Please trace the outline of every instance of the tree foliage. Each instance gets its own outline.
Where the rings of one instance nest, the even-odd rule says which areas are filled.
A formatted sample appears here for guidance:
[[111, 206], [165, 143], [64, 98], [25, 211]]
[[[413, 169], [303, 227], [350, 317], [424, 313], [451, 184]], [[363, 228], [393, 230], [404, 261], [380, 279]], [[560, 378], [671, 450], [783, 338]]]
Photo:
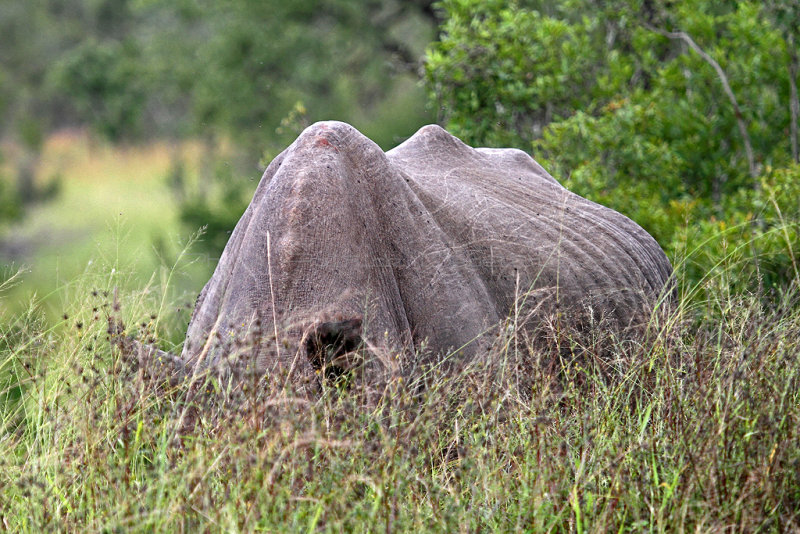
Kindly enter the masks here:
[[[0, 53], [0, 103], [2, 114], [0, 136], [25, 142], [25, 130], [46, 133], [60, 126], [87, 126], [110, 142], [134, 142], [153, 137], [198, 137], [204, 140], [206, 155], [198, 186], [177, 197], [188, 227], [209, 226], [207, 243], [220, 243], [219, 235], [210, 235], [216, 227], [230, 229], [238, 218], [253, 188], [250, 179], [310, 121], [335, 118], [353, 123], [373, 139], [388, 147], [427, 121], [424, 92], [419, 86], [417, 71], [427, 43], [434, 37], [435, 17], [430, 0], [326, 0], [322, 1], [234, 0], [219, 2], [204, 0], [47, 0], [40, 2], [13, 1], [0, 4], [0, 33], [5, 41]], [[25, 145], [30, 154], [19, 185], [34, 175], [40, 146]], [[30, 183], [19, 189], [23, 198]], [[209, 249], [219, 253], [217, 244]]]
[[360, 121], [379, 105], [397, 80], [393, 74], [407, 66], [401, 63], [414, 55], [415, 46], [421, 56], [425, 33], [408, 40], [395, 25], [419, 21], [421, 14], [412, 12], [403, 2], [378, 3], [342, 0], [280, 2], [272, 1], [234, 0], [223, 4], [216, 2], [188, 2], [180, 6], [179, 18], [185, 25], [182, 33], [197, 39], [192, 66], [195, 79], [191, 92], [193, 117], [199, 124], [218, 124], [242, 143], [261, 144], [272, 140], [275, 128], [299, 100], [303, 102], [311, 117], [333, 117], [349, 115]]
[[[441, 40], [430, 47], [426, 59], [426, 79], [443, 120], [459, 135], [474, 144], [509, 145], [531, 150], [567, 187], [629, 215], [651, 232], [678, 262], [688, 234], [696, 237], [689, 246], [709, 248], [704, 227], [741, 227], [749, 238], [770, 232], [779, 206], [784, 220], [797, 220], [796, 200], [785, 193], [798, 176], [790, 140], [798, 127], [791, 108], [796, 105], [796, 64], [797, 2], [666, 2], [658, 0], [563, 0], [558, 2], [446, 0], [440, 4], [445, 13]], [[775, 258], [797, 243], [792, 234], [774, 250], [757, 250], [757, 255]], [[756, 257], [754, 267], [760, 280], [786, 270], [789, 260], [766, 273]], [[699, 279], [709, 264], [702, 261], [694, 275]]]
[[60, 127], [82, 125], [89, 126], [114, 141], [133, 138], [140, 133], [146, 92], [153, 88], [143, 85], [141, 58], [137, 56], [135, 43], [128, 40], [141, 20], [133, 16], [128, 0], [49, 0], [36, 2], [14, 1], [0, 3], [0, 34], [4, 43], [0, 48], [0, 139], [16, 143], [19, 154], [13, 161], [13, 176], [5, 176], [5, 183], [0, 184], [0, 203], [17, 205], [13, 212], [17, 217], [25, 204], [52, 196], [57, 189], [56, 181], [46, 185], [36, 182], [44, 140], [49, 132]]
[[188, 227], [206, 226], [208, 251], [218, 253], [251, 197], [253, 176], [310, 122], [335, 118], [351, 122], [380, 144], [389, 146], [427, 122], [423, 95], [417, 86], [416, 71], [428, 41], [432, 38], [434, 25], [428, 9], [430, 2], [333, 0], [284, 2], [280, 1], [233, 0], [222, 4], [215, 2], [153, 2], [156, 7], [172, 12], [185, 46], [188, 39], [190, 49], [172, 75], [186, 89], [191, 131], [198, 132], [206, 141], [207, 151], [216, 152], [220, 137], [231, 138], [240, 149], [239, 158], [227, 154], [223, 165], [209, 157], [201, 187], [187, 193], [182, 203], [182, 217]]

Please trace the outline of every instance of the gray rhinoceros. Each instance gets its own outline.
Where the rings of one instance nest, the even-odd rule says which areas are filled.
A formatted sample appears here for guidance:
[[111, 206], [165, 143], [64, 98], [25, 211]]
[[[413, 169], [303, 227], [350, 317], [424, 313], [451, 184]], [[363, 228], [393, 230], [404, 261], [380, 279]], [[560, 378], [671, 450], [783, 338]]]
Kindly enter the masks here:
[[[205, 368], [229, 356], [239, 346], [248, 345], [248, 357], [261, 370], [287, 368], [312, 370], [325, 364], [327, 356], [346, 354], [362, 341], [374, 350], [415, 350], [424, 345], [426, 355], [454, 354], [467, 358], [486, 347], [504, 319], [513, 311], [519, 328], [531, 328], [557, 313], [568, 320], [590, 314], [624, 326], [645, 316], [670, 282], [671, 265], [654, 238], [625, 216], [587, 200], [565, 189], [526, 153], [513, 149], [471, 148], [438, 126], [425, 126], [404, 143], [386, 153], [349, 124], [322, 121], [311, 126], [267, 167], [250, 205], [235, 228], [214, 273], [197, 300], [180, 361], [187, 369]], [[302, 354], [277, 347], [273, 333], [296, 337]]]

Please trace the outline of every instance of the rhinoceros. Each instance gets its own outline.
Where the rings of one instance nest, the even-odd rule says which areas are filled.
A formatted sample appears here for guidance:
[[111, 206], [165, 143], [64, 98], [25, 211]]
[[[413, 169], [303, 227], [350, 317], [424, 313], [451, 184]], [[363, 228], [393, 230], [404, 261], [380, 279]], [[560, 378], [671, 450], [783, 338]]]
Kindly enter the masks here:
[[[579, 321], [591, 316], [622, 327], [641, 320], [670, 286], [671, 264], [654, 238], [627, 217], [566, 190], [523, 150], [472, 148], [437, 125], [426, 126], [388, 153], [347, 123], [328, 121], [311, 125], [267, 167], [250, 204], [236, 226], [212, 276], [198, 297], [178, 365], [191, 371], [211, 367], [245, 344], [250, 363], [263, 371], [286, 369], [312, 371], [325, 365], [349, 367], [345, 356], [364, 344], [374, 352], [407, 351], [472, 359], [488, 347], [501, 324], [513, 312], [515, 328], [532, 331], [545, 320]], [[297, 351], [283, 350], [278, 340], [285, 336], [297, 338]]]

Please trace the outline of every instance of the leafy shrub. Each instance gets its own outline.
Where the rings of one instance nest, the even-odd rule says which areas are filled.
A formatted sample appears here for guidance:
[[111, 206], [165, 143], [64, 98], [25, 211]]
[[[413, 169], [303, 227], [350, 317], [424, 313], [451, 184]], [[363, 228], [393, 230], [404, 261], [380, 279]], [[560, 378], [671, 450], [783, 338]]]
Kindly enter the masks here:
[[797, 212], [791, 199], [792, 177], [797, 177], [787, 132], [797, 132], [789, 113], [795, 99], [787, 75], [798, 70], [793, 45], [799, 38], [796, 27], [786, 24], [798, 7], [757, 2], [670, 4], [624, 0], [603, 3], [590, 0], [483, 2], [476, 0], [444, 0], [440, 41], [430, 46], [426, 60], [426, 78], [432, 101], [449, 129], [473, 145], [512, 146], [530, 151], [567, 188], [630, 216], [656, 238], [674, 262], [689, 261], [684, 273], [696, 285], [736, 249], [742, 270], [732, 282], [737, 288], [763, 292], [796, 282], [794, 254]]

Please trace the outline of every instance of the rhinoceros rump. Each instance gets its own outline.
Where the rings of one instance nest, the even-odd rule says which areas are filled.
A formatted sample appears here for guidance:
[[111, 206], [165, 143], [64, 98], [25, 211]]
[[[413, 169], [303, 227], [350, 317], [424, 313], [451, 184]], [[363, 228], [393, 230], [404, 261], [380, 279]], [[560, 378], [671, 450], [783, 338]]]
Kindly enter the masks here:
[[[341, 122], [320, 122], [311, 126], [266, 169], [251, 203], [234, 230], [212, 277], [197, 300], [181, 359], [188, 368], [206, 367], [229, 355], [232, 338], [243, 339], [247, 332], [262, 332], [249, 353], [258, 369], [314, 367], [314, 356], [276, 350], [269, 337], [275, 324], [308, 340], [304, 347], [310, 352], [318, 345], [335, 344], [340, 353], [351, 350], [361, 338], [373, 347], [414, 350], [424, 343], [429, 354], [440, 355], [456, 350], [467, 358], [486, 347], [492, 330], [514, 310], [522, 328], [535, 326], [556, 312], [568, 319], [590, 313], [622, 326], [641, 318], [666, 288], [672, 266], [655, 240], [627, 217], [567, 191], [526, 153], [515, 149], [473, 149], [438, 126], [426, 126], [401, 145], [386, 153], [354, 128]], [[320, 323], [337, 315], [340, 321]]]

